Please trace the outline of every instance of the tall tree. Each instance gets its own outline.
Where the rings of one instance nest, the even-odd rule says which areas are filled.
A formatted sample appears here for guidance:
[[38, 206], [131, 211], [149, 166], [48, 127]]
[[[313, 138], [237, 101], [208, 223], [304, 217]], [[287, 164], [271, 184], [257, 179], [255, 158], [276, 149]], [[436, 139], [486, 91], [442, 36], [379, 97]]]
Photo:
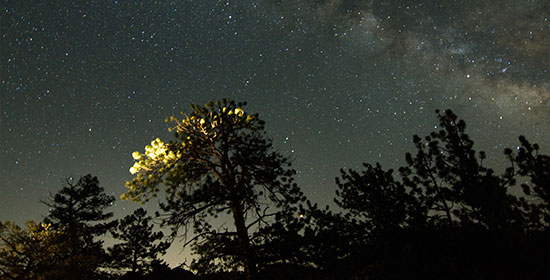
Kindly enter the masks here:
[[[548, 275], [548, 205], [550, 189], [550, 161], [548, 156], [539, 154], [539, 145], [529, 143], [524, 137], [520, 137], [521, 146], [515, 155], [509, 148], [504, 151], [513, 165], [500, 175], [484, 165], [485, 154], [474, 151], [474, 143], [466, 133], [466, 123], [458, 118], [452, 111], [448, 110], [443, 113], [436, 111], [440, 129], [424, 137], [414, 136], [413, 141], [416, 147], [416, 153], [406, 153], [407, 166], [399, 168], [400, 179], [394, 179], [391, 170], [385, 171], [378, 165], [365, 164], [365, 170], [360, 173], [352, 170], [342, 172], [341, 178], [336, 178], [339, 187], [337, 203], [348, 212], [348, 222], [364, 235], [363, 244], [357, 243], [356, 247], [367, 253], [359, 256], [364, 268], [369, 261], [369, 278], [401, 278], [405, 277], [422, 278], [442, 278], [457, 275], [465, 279], [476, 277], [541, 278], [537, 275]], [[516, 181], [521, 179], [525, 196], [517, 196], [519, 192], [513, 191]], [[348, 239], [357, 239], [353, 231], [342, 235]], [[508, 267], [522, 267], [517, 270]]]
[[97, 278], [98, 268], [106, 259], [106, 254], [102, 246], [103, 241], [96, 238], [104, 234], [117, 223], [106, 221], [114, 215], [110, 212], [105, 211], [114, 201], [114, 197], [106, 195], [103, 187], [99, 186], [99, 182], [96, 176], [86, 175], [80, 178], [76, 183], [70, 179], [66, 179], [65, 184], [61, 190], [53, 196], [53, 194], [43, 203], [49, 207], [49, 212], [45, 219], [45, 223], [51, 224], [55, 228], [63, 231], [67, 239], [69, 250], [63, 255], [67, 271], [78, 271], [80, 275], [93, 279]]
[[132, 272], [142, 274], [149, 272], [153, 263], [161, 262], [158, 258], [159, 254], [164, 254], [170, 243], [161, 241], [164, 236], [162, 232], [153, 232], [154, 225], [151, 223], [152, 219], [143, 208], [139, 208], [131, 214], [125, 217], [120, 221], [116, 229], [112, 230], [112, 236], [124, 242], [113, 245], [109, 250], [115, 268], [127, 269]]
[[[184, 114], [182, 121], [173, 116], [168, 120], [174, 123], [176, 140], [166, 144], [158, 138], [145, 148], [145, 153], [134, 152], [133, 156], [136, 161], [130, 172], [136, 175], [132, 181], [127, 182], [128, 192], [123, 198], [131, 199], [137, 201], [147, 200], [159, 192], [161, 183], [165, 185], [166, 201], [160, 205], [165, 212], [164, 224], [173, 226], [174, 232], [181, 228], [193, 227], [195, 234], [194, 240], [198, 248], [205, 247], [199, 245], [210, 240], [217, 243], [221, 237], [235, 241], [237, 251], [212, 257], [219, 262], [233, 258], [240, 260], [247, 280], [256, 278], [256, 257], [250, 237], [251, 230], [265, 225], [269, 216], [273, 215], [278, 209], [291, 207], [304, 197], [296, 184], [292, 183], [293, 170], [288, 168], [290, 164], [289, 160], [273, 150], [271, 140], [266, 137], [264, 130], [264, 122], [258, 118], [258, 114], [248, 114], [241, 108], [246, 105], [225, 99], [218, 102], [211, 102], [203, 106], [193, 105], [190, 115]], [[234, 231], [230, 231], [226, 228], [214, 229], [209, 218], [214, 218], [225, 213], [231, 215], [234, 222]]]
[[431, 133], [423, 139], [416, 135], [412, 138], [417, 150], [416, 155], [406, 153], [406, 160], [408, 165], [400, 169], [404, 184], [420, 199], [428, 214], [428, 222], [439, 227], [455, 227], [459, 223], [477, 225], [496, 230], [520, 223], [518, 215], [514, 211], [514, 199], [507, 191], [511, 182], [502, 176], [497, 175], [492, 169], [484, 166], [485, 152], [476, 153], [473, 147], [474, 143], [466, 132], [466, 123], [458, 118], [450, 109], [442, 114], [436, 110], [441, 130]]

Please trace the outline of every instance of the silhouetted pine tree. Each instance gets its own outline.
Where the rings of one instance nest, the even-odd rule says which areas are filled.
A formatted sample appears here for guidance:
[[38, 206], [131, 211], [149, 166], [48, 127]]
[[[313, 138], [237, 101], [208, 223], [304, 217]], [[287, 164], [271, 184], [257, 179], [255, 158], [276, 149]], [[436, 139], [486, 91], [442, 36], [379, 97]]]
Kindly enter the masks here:
[[[347, 218], [348, 227], [357, 228], [354, 232], [343, 232], [342, 238], [357, 241], [348, 254], [347, 261], [349, 267], [364, 267], [370, 279], [409, 278], [438, 279], [489, 279], [493, 278], [512, 279], [542, 279], [548, 275], [549, 256], [548, 243], [549, 229], [550, 161], [548, 156], [540, 155], [538, 145], [529, 143], [524, 137], [520, 137], [521, 146], [515, 155], [509, 148], [505, 152], [513, 165], [500, 175], [483, 164], [485, 153], [474, 151], [474, 143], [466, 132], [466, 123], [458, 118], [452, 111], [448, 110], [442, 114], [436, 110], [440, 129], [423, 138], [414, 135], [413, 140], [416, 147], [416, 154], [406, 153], [407, 165], [400, 168], [400, 178], [394, 179], [392, 171], [384, 171], [380, 165], [365, 164], [365, 171], [343, 171], [337, 182], [339, 188], [336, 203], [346, 210], [347, 214], [337, 216]], [[512, 191], [520, 178], [524, 196], [517, 196], [518, 191]]]
[[103, 235], [117, 223], [106, 221], [114, 215], [110, 212], [105, 211], [114, 202], [114, 198], [105, 194], [103, 188], [99, 184], [97, 177], [88, 174], [80, 178], [76, 183], [70, 179], [66, 179], [63, 188], [43, 202], [49, 208], [49, 212], [44, 221], [63, 233], [66, 237], [68, 249], [62, 257], [67, 275], [62, 279], [98, 279], [99, 268], [106, 260], [107, 256], [102, 246], [103, 241], [97, 238]]
[[131, 214], [120, 220], [118, 226], [112, 232], [112, 236], [124, 242], [116, 244], [108, 250], [111, 256], [113, 266], [117, 268], [127, 269], [134, 273], [143, 274], [150, 271], [154, 263], [162, 261], [157, 256], [164, 254], [170, 243], [161, 241], [164, 236], [162, 232], [153, 232], [154, 225], [150, 223], [152, 219], [143, 208], [139, 208]]

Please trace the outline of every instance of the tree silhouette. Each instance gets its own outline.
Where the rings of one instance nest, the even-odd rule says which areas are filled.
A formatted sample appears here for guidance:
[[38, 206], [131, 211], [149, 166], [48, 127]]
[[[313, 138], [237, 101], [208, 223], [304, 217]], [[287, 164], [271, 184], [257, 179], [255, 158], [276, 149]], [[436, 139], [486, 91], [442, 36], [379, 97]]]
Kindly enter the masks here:
[[[134, 152], [133, 156], [136, 161], [130, 172], [136, 175], [132, 181], [127, 182], [128, 192], [123, 198], [139, 201], [145, 201], [157, 194], [161, 183], [165, 185], [166, 201], [160, 205], [164, 213], [164, 225], [171, 225], [175, 234], [179, 228], [185, 229], [192, 227], [194, 231], [194, 249], [204, 254], [212, 265], [235, 260], [239, 260], [245, 272], [246, 280], [255, 279], [256, 271], [256, 257], [250, 236], [250, 232], [267, 224], [267, 219], [280, 209], [288, 207], [302, 199], [303, 195], [292, 181], [293, 170], [287, 168], [290, 164], [289, 160], [273, 150], [271, 140], [265, 136], [263, 121], [259, 119], [257, 114], [248, 114], [242, 108], [245, 104], [223, 99], [221, 102], [211, 102], [204, 106], [192, 105], [192, 112], [181, 120], [171, 117], [168, 121], [175, 123], [175, 141], [164, 143], [158, 138], [145, 148], [145, 153]], [[236, 231], [230, 231], [225, 227], [214, 229], [209, 219], [228, 214], [232, 215]], [[221, 241], [226, 247], [229, 241], [238, 250], [218, 251], [207, 249], [219, 246]]]
[[164, 236], [162, 232], [153, 232], [153, 224], [150, 224], [152, 218], [148, 216], [146, 211], [142, 208], [138, 208], [132, 214], [125, 217], [121, 220], [116, 228], [112, 232], [112, 236], [124, 242], [116, 244], [109, 249], [114, 267], [128, 269], [134, 273], [143, 274], [147, 272], [151, 269], [153, 263], [158, 262], [162, 262], [156, 257], [160, 254], [164, 254], [166, 250], [170, 245], [168, 242], [159, 242]]
[[[519, 136], [520, 145], [515, 155], [511, 149], [506, 149], [505, 153], [509, 158], [513, 165], [507, 170], [511, 176], [518, 175], [521, 177], [530, 179], [520, 184], [524, 194], [531, 199], [520, 198], [522, 205], [522, 209], [529, 223], [528, 228], [540, 229], [549, 228], [550, 224], [550, 156], [539, 154], [539, 146], [536, 144], [532, 144], [523, 136]], [[511, 180], [514, 184], [517, 180]]]
[[[341, 236], [354, 244], [349, 251], [339, 253], [342, 259], [347, 259], [347, 267], [367, 267], [369, 279], [427, 278], [468, 279], [475, 278], [486, 279], [498, 277], [515, 279], [526, 278], [539, 279], [548, 273], [548, 235], [550, 180], [550, 157], [540, 154], [538, 145], [529, 143], [524, 137], [520, 137], [520, 145], [516, 154], [510, 149], [504, 150], [512, 165], [501, 175], [482, 164], [486, 154], [474, 151], [474, 143], [466, 132], [466, 123], [458, 118], [451, 110], [442, 113], [436, 111], [440, 129], [423, 138], [415, 135], [413, 141], [416, 147], [416, 154], [406, 153], [406, 166], [399, 168], [399, 178], [395, 179], [392, 170], [384, 171], [380, 165], [365, 164], [362, 173], [353, 170], [343, 171], [337, 181], [338, 187], [336, 203], [346, 211], [344, 215], [330, 215], [325, 211], [325, 217], [314, 221], [322, 225], [323, 220], [344, 218], [345, 222], [333, 223], [338, 227], [347, 227], [356, 229], [342, 232]], [[513, 188], [518, 180], [522, 181], [523, 196]]]
[[57, 230], [62, 231], [67, 241], [67, 249], [61, 257], [64, 261], [65, 271], [75, 273], [74, 277], [65, 279], [96, 279], [99, 272], [98, 268], [106, 259], [106, 254], [102, 246], [104, 241], [97, 239], [117, 223], [106, 221], [114, 215], [105, 211], [114, 201], [114, 197], [106, 195], [103, 188], [99, 184], [97, 177], [90, 175], [84, 175], [75, 183], [70, 179], [66, 179], [65, 184], [55, 195], [51, 194], [49, 198], [42, 202], [49, 207], [49, 212], [45, 219], [45, 223], [50, 224]]
[[400, 169], [404, 185], [410, 189], [412, 194], [416, 196], [425, 208], [426, 213], [430, 213], [427, 222], [439, 227], [455, 227], [458, 223], [479, 225], [489, 229], [498, 229], [520, 223], [513, 207], [514, 199], [506, 192], [511, 182], [502, 176], [496, 175], [492, 169], [483, 166], [484, 152], [477, 154], [473, 147], [474, 143], [466, 132], [466, 123], [458, 118], [451, 110], [447, 110], [443, 115], [436, 111], [441, 129], [422, 139], [416, 135], [412, 138], [417, 150], [416, 155], [406, 154], [407, 166]]
[[349, 210], [352, 215], [362, 227], [370, 230], [365, 234], [374, 235], [383, 234], [384, 232], [396, 230], [404, 226], [411, 217], [407, 215], [413, 201], [406, 201], [408, 199], [405, 188], [401, 182], [395, 180], [391, 169], [387, 171], [383, 170], [379, 163], [374, 166], [368, 164], [364, 164], [365, 170], [359, 173], [351, 169], [347, 171], [341, 170], [341, 178], [336, 178], [336, 182], [339, 188], [336, 193], [339, 199], [335, 199], [336, 204], [341, 207]]

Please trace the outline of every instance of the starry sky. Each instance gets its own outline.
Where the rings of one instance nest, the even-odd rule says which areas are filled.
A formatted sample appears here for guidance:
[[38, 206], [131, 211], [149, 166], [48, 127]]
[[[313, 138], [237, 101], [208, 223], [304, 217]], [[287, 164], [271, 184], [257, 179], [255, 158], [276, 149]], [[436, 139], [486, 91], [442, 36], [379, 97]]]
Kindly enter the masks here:
[[[330, 205], [336, 187], [334, 180], [341, 168], [360, 168], [362, 162], [380, 162], [385, 168], [396, 168], [404, 163], [404, 152], [413, 151], [412, 134], [424, 135], [438, 128], [434, 109], [451, 109], [468, 123], [468, 131], [479, 149], [488, 152], [490, 166], [504, 167], [503, 148], [518, 146], [517, 136], [523, 135], [549, 153], [550, 132], [550, 2], [545, 0], [408, 1], [336, 0], [191, 0], [169, 1], [84, 0], [66, 1], [6, 0], [0, 6], [0, 220], [41, 220], [48, 210], [39, 200], [61, 188], [63, 178], [94, 174], [108, 193], [117, 197], [125, 191], [124, 182], [132, 177], [127, 170], [133, 163], [131, 153], [144, 147], [154, 138], [173, 139], [163, 119], [189, 109], [190, 103], [201, 104], [226, 97], [247, 102], [246, 111], [259, 113], [278, 151], [292, 158], [297, 172], [296, 180], [311, 200]], [[139, 206], [130, 202], [117, 201], [111, 209], [119, 219]], [[172, 264], [179, 263], [177, 251], [170, 256]], [[146, 206], [153, 212], [156, 208], [154, 203]]]

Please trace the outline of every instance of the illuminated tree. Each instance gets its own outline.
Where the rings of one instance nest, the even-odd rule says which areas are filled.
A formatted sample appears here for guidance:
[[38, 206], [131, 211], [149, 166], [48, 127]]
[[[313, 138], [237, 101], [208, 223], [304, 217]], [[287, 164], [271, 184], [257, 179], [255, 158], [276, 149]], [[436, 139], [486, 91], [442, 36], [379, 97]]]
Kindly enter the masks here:
[[157, 254], [164, 254], [166, 250], [170, 245], [168, 242], [163, 242], [155, 243], [163, 238], [163, 232], [153, 232], [153, 225], [150, 223], [152, 219], [143, 208], [139, 208], [130, 215], [123, 218], [112, 232], [112, 236], [124, 242], [115, 245], [109, 249], [113, 261], [114, 267], [128, 269], [132, 272], [142, 274], [149, 271], [152, 263], [161, 262], [157, 258]]
[[64, 186], [59, 192], [54, 195], [50, 195], [49, 200], [42, 202], [49, 207], [49, 212], [44, 221], [57, 229], [62, 229], [67, 240], [68, 249], [62, 256], [67, 271], [77, 271], [83, 276], [75, 276], [75, 279], [86, 279], [87, 276], [91, 279], [97, 279], [98, 268], [102, 263], [106, 261], [106, 254], [102, 246], [103, 242], [97, 238], [106, 233], [109, 229], [116, 225], [116, 222], [105, 222], [114, 215], [105, 211], [114, 201], [114, 197], [106, 195], [103, 188], [99, 186], [99, 182], [97, 177], [89, 175], [82, 176], [75, 184], [71, 179], [67, 179]]
[[31, 279], [36, 280], [57, 279], [63, 275], [59, 255], [64, 253], [66, 249], [63, 233], [55, 230], [48, 224], [40, 224], [30, 221], [26, 223], [26, 228], [22, 228], [9, 221], [0, 223], [0, 279]]
[[[293, 170], [287, 168], [290, 164], [289, 160], [273, 150], [271, 140], [265, 136], [263, 121], [259, 119], [257, 114], [248, 114], [242, 108], [245, 104], [223, 99], [221, 102], [211, 102], [204, 106], [192, 105], [192, 112], [181, 120], [173, 117], [167, 120], [173, 122], [176, 140], [168, 143], [155, 139], [150, 145], [145, 147], [145, 153], [134, 152], [133, 156], [136, 161], [130, 172], [135, 175], [134, 180], [127, 182], [128, 192], [122, 198], [137, 201], [146, 201], [160, 191], [160, 184], [165, 185], [166, 201], [160, 205], [164, 212], [164, 224], [172, 226], [175, 235], [180, 228], [187, 230], [191, 226], [196, 236], [192, 239], [198, 254], [209, 241], [215, 242], [226, 239], [232, 241], [237, 250], [229, 250], [227, 254], [209, 255], [209, 263], [229, 263], [236, 259], [243, 268], [247, 279], [254, 279], [256, 274], [256, 258], [250, 237], [251, 231], [267, 224], [267, 219], [280, 209], [289, 207], [300, 200], [303, 196], [296, 184], [292, 183]], [[234, 231], [230, 231], [227, 227], [213, 228], [210, 218], [214, 219], [220, 215], [231, 215], [234, 222]]]

